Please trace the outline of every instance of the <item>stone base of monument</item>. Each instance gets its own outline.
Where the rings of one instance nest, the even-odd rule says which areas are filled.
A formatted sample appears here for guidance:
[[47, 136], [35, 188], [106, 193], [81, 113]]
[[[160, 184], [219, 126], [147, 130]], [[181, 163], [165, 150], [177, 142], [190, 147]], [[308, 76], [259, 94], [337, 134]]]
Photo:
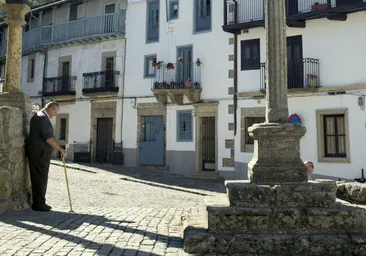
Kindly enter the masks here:
[[258, 185], [244, 181], [240, 182], [226, 182], [228, 197], [209, 198], [206, 202], [207, 207], [204, 214], [188, 217], [188, 225], [184, 232], [184, 247], [186, 252], [193, 253], [221, 253], [231, 255], [331, 255], [366, 255], [366, 210], [346, 203], [336, 201], [335, 193], [337, 188], [334, 181], [322, 180], [305, 183], [295, 183], [276, 185]]

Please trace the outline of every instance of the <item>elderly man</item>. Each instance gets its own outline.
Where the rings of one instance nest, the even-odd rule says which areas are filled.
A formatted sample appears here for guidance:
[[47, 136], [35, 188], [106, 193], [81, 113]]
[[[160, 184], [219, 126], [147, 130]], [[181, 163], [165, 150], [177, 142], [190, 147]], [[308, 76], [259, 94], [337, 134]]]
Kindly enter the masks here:
[[32, 188], [33, 200], [32, 209], [36, 211], [50, 211], [51, 207], [46, 204], [45, 198], [47, 187], [49, 168], [53, 150], [58, 150], [64, 158], [67, 155], [65, 150], [61, 148], [54, 138], [53, 129], [50, 119], [54, 117], [58, 113], [60, 108], [58, 103], [54, 102], [49, 102], [46, 106], [31, 118], [30, 125], [30, 133], [26, 143], [26, 151], [29, 163]]

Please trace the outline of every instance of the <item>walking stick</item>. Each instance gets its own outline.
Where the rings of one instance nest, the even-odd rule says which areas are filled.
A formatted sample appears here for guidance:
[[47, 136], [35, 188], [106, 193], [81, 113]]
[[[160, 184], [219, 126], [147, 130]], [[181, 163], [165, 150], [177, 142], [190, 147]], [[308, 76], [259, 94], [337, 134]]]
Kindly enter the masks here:
[[68, 212], [74, 212], [72, 206], [71, 196], [70, 193], [68, 179], [66, 165], [64, 156], [62, 156], [62, 158], [65, 174], [66, 182], [68, 195], [69, 201], [70, 211]]

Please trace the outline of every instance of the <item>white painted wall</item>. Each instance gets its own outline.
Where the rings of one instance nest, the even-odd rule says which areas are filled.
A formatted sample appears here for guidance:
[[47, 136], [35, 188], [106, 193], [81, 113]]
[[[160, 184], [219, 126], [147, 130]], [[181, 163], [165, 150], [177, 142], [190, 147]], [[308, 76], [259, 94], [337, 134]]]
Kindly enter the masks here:
[[[341, 86], [353, 84], [366, 84], [366, 78], [364, 61], [366, 58], [366, 52], [363, 47], [366, 43], [366, 27], [363, 25], [366, 21], [365, 12], [356, 12], [358, 13], [348, 14], [348, 18], [345, 22], [331, 21], [326, 18], [306, 21], [306, 28], [291, 28], [287, 27], [287, 36], [302, 35], [303, 41], [303, 58], [315, 58], [320, 60], [320, 86]], [[239, 86], [238, 91], [242, 92], [259, 91], [260, 85], [260, 71], [256, 70], [240, 71], [240, 59], [239, 57], [239, 67], [238, 78]], [[239, 38], [238, 51], [240, 57], [240, 40], [246, 40], [260, 38], [261, 53], [261, 62], [265, 62], [265, 32], [264, 28], [249, 29], [249, 33], [240, 35]]]
[[[195, 121], [195, 117], [193, 114], [193, 106], [191, 105], [185, 106], [169, 105], [167, 108], [167, 113], [166, 136], [167, 139], [166, 144], [166, 150], [177, 151], [195, 151], [195, 127], [196, 123]], [[178, 125], [177, 121], [177, 112], [180, 111], [186, 111], [188, 110], [192, 111], [192, 139], [194, 139], [190, 142], [186, 142], [178, 141], [177, 138]]]
[[123, 88], [124, 54], [124, 47], [125, 39], [117, 39], [108, 41], [76, 46], [72, 46], [63, 48], [50, 50], [48, 54], [47, 77], [57, 77], [58, 76], [59, 57], [72, 56], [71, 67], [71, 76], [77, 76], [77, 80], [75, 84], [76, 94], [76, 98], [82, 97], [83, 79], [83, 73], [95, 72], [102, 71], [102, 53], [116, 51], [115, 70], [120, 72], [118, 79], [119, 95], [122, 95]]
[[[143, 79], [144, 67], [144, 55], [157, 54], [158, 61], [171, 62], [176, 63], [179, 56], [176, 55], [177, 47], [191, 45], [193, 46], [193, 60], [200, 58], [203, 64], [201, 68], [202, 80], [202, 98], [207, 99], [221, 97], [228, 94], [229, 81], [228, 76], [228, 71], [232, 64], [228, 60], [228, 54], [232, 51], [232, 47], [228, 44], [230, 35], [222, 30], [223, 6], [221, 2], [211, 1], [212, 7], [212, 30], [207, 32], [197, 33], [195, 34], [193, 30], [194, 20], [194, 1], [179, 1], [179, 19], [174, 20], [169, 23], [166, 22], [166, 10], [165, 0], [160, 0], [160, 25], [159, 42], [146, 44], [146, 18], [147, 6], [146, 1], [134, 3], [129, 3], [127, 15], [127, 29], [126, 34], [128, 35], [126, 60], [128, 64], [126, 67], [126, 96], [140, 96], [151, 95], [151, 78]], [[136, 24], [139, 24], [139, 29], [136, 29]]]
[[28, 79], [28, 61], [29, 57], [27, 56], [23, 56], [22, 59], [21, 80], [21, 91], [27, 93], [31, 96], [39, 96], [39, 92], [42, 91], [43, 76], [44, 60], [44, 54], [42, 53], [36, 53], [35, 56], [35, 66], [34, 81], [32, 82], [28, 82], [27, 77]]
[[[302, 125], [306, 127], [307, 131], [305, 135], [301, 140], [300, 145], [301, 157], [304, 161], [309, 160], [313, 161], [315, 165], [315, 169], [314, 173], [323, 175], [353, 179], [361, 176], [361, 168], [366, 169], [365, 157], [366, 145], [362, 142], [366, 140], [366, 112], [361, 110], [357, 103], [357, 96], [351, 95], [332, 96], [324, 95], [322, 96], [298, 97], [293, 97], [289, 98], [289, 115], [296, 113], [302, 118]], [[348, 108], [349, 122], [350, 155], [351, 163], [323, 163], [318, 162], [317, 142], [316, 110], [333, 109]], [[248, 163], [252, 157], [252, 153], [244, 153], [240, 152], [240, 131], [235, 138], [235, 162]], [[239, 100], [237, 112], [240, 118], [241, 112], [241, 108], [254, 107], [265, 107], [265, 99], [258, 101], [253, 99]], [[241, 129], [239, 121], [238, 123], [238, 131]]]

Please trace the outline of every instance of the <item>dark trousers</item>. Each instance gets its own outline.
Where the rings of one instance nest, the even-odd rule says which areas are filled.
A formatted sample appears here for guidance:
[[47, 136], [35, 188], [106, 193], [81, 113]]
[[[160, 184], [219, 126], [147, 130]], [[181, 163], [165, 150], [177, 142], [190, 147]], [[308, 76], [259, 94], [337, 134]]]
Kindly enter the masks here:
[[48, 177], [50, 162], [52, 153], [42, 149], [36, 148], [38, 149], [27, 149], [27, 153], [30, 171], [30, 174], [32, 186], [33, 204], [45, 204], [46, 200], [45, 197], [47, 189]]

